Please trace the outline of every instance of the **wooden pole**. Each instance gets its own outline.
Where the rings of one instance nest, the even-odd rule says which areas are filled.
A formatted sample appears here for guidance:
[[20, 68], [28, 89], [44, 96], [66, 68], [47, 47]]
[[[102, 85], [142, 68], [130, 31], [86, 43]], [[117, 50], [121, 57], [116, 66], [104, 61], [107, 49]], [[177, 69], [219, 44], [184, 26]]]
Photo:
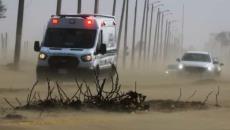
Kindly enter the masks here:
[[160, 34], [160, 40], [159, 53], [159, 58], [161, 59], [162, 58], [162, 54], [163, 42], [163, 34], [164, 20], [164, 14], [162, 11], [161, 16], [161, 21]]
[[167, 48], [167, 44], [168, 30], [168, 20], [166, 20], [166, 24], [165, 33], [164, 40], [163, 53], [163, 60], [165, 63], [166, 58]]
[[116, 10], [116, 0], [113, 1], [113, 6], [112, 15], [115, 16]]
[[16, 34], [16, 38], [15, 42], [16, 40], [15, 46], [14, 61], [15, 68], [16, 70], [19, 66], [20, 56], [21, 46], [22, 30], [23, 26], [23, 22], [24, 6], [24, 0], [19, 0], [18, 10], [17, 25]]
[[131, 67], [134, 67], [135, 54], [134, 50], [135, 52], [134, 47], [135, 49], [136, 37], [136, 28], [137, 14], [138, 4], [138, 0], [136, 0], [135, 5], [134, 17], [133, 32], [133, 38], [132, 42], [133, 40], [132, 44], [131, 59]]
[[[1, 34], [1, 48], [3, 51], [4, 47], [4, 36], [2, 32]], [[2, 52], [2, 51], [1, 50], [1, 52]]]
[[158, 51], [158, 42], [159, 32], [159, 28], [160, 14], [160, 10], [158, 7], [156, 22], [155, 31], [154, 40], [153, 51], [152, 55], [153, 59], [152, 59], [154, 63], [154, 60], [156, 60]]
[[152, 4], [151, 11], [150, 25], [149, 36], [148, 46], [147, 49], [148, 47], [147, 56], [147, 60], [149, 60], [150, 56], [150, 52], [152, 37], [152, 32], [153, 20], [154, 8], [154, 4]]
[[181, 39], [181, 51], [180, 49], [181, 53], [183, 51], [184, 37], [184, 5], [183, 3], [182, 12], [182, 32], [181, 36], [182, 34]]
[[168, 57], [168, 53], [169, 49], [168, 51], [170, 45], [170, 41], [171, 29], [171, 22], [169, 20], [168, 25], [167, 37], [166, 41], [167, 45], [166, 46], [166, 59]]
[[81, 10], [82, 0], [78, 0], [78, 4], [77, 13], [80, 14], [81, 12]]
[[142, 60], [141, 59], [142, 55], [143, 45], [142, 46], [143, 42], [143, 35], [144, 31], [145, 19], [146, 10], [147, 4], [147, 0], [145, 0], [144, 8], [142, 22], [141, 34], [140, 41], [139, 54], [139, 63], [138, 61], [139, 65], [140, 68], [141, 62]]
[[123, 3], [122, 11], [121, 14], [120, 23], [118, 35], [118, 43], [117, 48], [119, 54], [120, 47], [121, 37], [123, 26], [124, 13], [125, 9], [126, 0], [124, 0]]
[[147, 50], [146, 52], [147, 47], [146, 49], [147, 44], [148, 30], [149, 16], [148, 18], [149, 14], [149, 0], [147, 0], [147, 8], [146, 15], [146, 19], [145, 23], [146, 21], [145, 26], [145, 33], [144, 46], [144, 53], [143, 51], [144, 55], [144, 61], [146, 64], [146, 56]]
[[129, 0], [125, 0], [127, 1], [126, 6], [126, 12], [125, 27], [124, 41], [123, 56], [123, 68], [127, 67], [126, 66], [126, 59], [128, 46], [128, 42], [127, 44], [128, 40], [127, 38], [128, 32], [128, 24], [129, 10]]
[[99, 8], [99, 0], [95, 0], [94, 13], [94, 14], [98, 14]]
[[7, 49], [8, 43], [8, 33], [6, 31], [5, 36], [5, 43], [4, 48]]
[[61, 13], [61, 8], [62, 0], [57, 0], [56, 15], [60, 15]]

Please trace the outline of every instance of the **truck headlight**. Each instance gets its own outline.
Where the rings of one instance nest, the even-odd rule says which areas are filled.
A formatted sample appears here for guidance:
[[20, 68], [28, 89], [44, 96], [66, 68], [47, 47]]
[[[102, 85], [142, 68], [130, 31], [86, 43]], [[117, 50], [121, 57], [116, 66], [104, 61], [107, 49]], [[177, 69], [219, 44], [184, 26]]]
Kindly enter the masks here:
[[210, 66], [206, 69], [208, 69], [208, 71], [212, 71], [214, 69]]
[[184, 66], [183, 64], [179, 64], [178, 68], [181, 70], [185, 67]]
[[40, 53], [39, 56], [40, 61], [41, 60], [45, 60], [47, 57], [47, 55], [43, 53]]
[[92, 59], [93, 59], [91, 54], [87, 54], [89, 55], [85, 55], [81, 57], [82, 61], [87, 62], [92, 61]]
[[222, 70], [221, 67], [219, 67], [217, 68], [219, 72]]

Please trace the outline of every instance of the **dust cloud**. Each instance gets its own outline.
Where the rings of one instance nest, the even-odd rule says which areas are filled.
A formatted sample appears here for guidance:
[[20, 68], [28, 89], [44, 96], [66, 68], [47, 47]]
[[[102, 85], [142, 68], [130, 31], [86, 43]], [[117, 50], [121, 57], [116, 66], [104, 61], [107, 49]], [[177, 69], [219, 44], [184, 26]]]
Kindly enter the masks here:
[[[31, 129], [42, 130], [55, 129], [59, 130], [64, 129], [83, 129], [87, 130], [94, 129], [109, 129], [113, 130], [130, 129], [137, 130], [144, 129], [181, 130], [188, 129], [205, 130], [228, 129], [230, 128], [228, 121], [228, 117], [230, 116], [230, 96], [229, 94], [230, 90], [229, 85], [230, 81], [228, 78], [230, 72], [224, 69], [222, 76], [216, 79], [200, 79], [196, 77], [192, 78], [180, 78], [167, 76], [164, 72], [165, 67], [156, 67], [152, 70], [144, 70], [132, 69], [135, 71], [119, 69], [120, 77], [123, 91], [130, 90], [135, 90], [134, 85], [136, 81], [138, 91], [146, 95], [147, 95], [147, 100], [156, 99], [170, 99], [175, 100], [178, 98], [180, 89], [182, 90], [182, 96], [181, 100], [186, 101], [196, 89], [198, 93], [190, 100], [199, 101], [203, 101], [210, 91], [217, 92], [217, 86], [220, 86], [220, 108], [211, 107], [207, 110], [186, 110], [169, 113], [149, 111], [151, 112], [120, 113], [112, 112], [107, 112], [96, 110], [84, 110], [80, 111], [72, 110], [60, 110], [38, 111], [19, 111], [15, 112], [9, 109], [8, 104], [4, 100], [0, 100], [1, 107], [0, 116], [0, 128], [5, 130], [24, 130]], [[10, 70], [9, 66], [3, 65], [0, 66], [0, 99], [6, 98], [12, 102], [12, 104], [18, 104], [15, 100], [16, 96], [23, 103], [25, 103], [27, 95], [33, 83], [36, 79], [35, 74], [36, 62], [30, 63], [25, 61], [21, 63], [19, 71]], [[17, 113], [26, 117], [25, 119], [17, 120], [9, 120], [2, 118], [8, 113]], [[71, 83], [63, 83], [64, 89], [69, 93], [71, 93], [75, 85]], [[215, 96], [213, 93], [208, 100], [208, 104], [215, 104]], [[46, 93], [46, 85], [42, 84], [38, 87], [41, 92]]]

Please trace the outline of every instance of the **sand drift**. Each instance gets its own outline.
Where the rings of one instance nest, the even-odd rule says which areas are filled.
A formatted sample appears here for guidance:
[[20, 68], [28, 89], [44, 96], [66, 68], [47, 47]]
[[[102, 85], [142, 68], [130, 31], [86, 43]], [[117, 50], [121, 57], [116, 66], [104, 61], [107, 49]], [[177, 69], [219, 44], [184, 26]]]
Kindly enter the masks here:
[[[39, 82], [35, 82], [29, 93], [27, 97], [27, 101], [24, 106], [17, 97], [16, 100], [19, 106], [14, 106], [5, 97], [4, 99], [13, 109], [18, 110], [46, 110], [50, 109], [65, 108], [63, 109], [69, 108], [78, 110], [93, 109], [109, 111], [118, 112], [148, 111], [171, 111], [193, 109], [199, 110], [202, 109], [206, 109], [209, 107], [206, 103], [209, 97], [213, 92], [213, 91], [209, 93], [203, 101], [182, 101], [180, 100], [182, 93], [180, 89], [180, 94], [177, 100], [152, 100], [146, 101], [146, 96], [136, 91], [136, 84], [135, 87], [135, 91], [122, 92], [121, 89], [122, 86], [119, 82], [119, 76], [115, 66], [114, 69], [115, 75], [109, 78], [109, 80], [106, 78], [99, 80], [100, 70], [95, 68], [94, 72], [95, 76], [94, 87], [90, 86], [85, 80], [81, 82], [75, 79], [76, 87], [74, 94], [70, 95], [66, 93], [62, 86], [60, 86], [59, 81], [53, 82], [47, 79], [47, 93], [46, 97], [42, 98], [39, 92], [36, 91], [36, 87]], [[216, 106], [219, 106], [218, 101], [219, 91], [219, 87], [216, 96]], [[108, 89], [108, 86], [105, 87], [106, 82], [112, 83]], [[189, 98], [191, 99], [196, 93], [195, 91]]]

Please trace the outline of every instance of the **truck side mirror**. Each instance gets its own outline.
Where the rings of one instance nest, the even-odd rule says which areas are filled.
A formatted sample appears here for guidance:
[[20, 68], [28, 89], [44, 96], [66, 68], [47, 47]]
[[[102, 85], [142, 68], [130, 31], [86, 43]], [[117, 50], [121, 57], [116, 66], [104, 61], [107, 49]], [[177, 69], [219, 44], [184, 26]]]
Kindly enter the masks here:
[[106, 55], [107, 49], [106, 44], [101, 44], [100, 51], [100, 53], [104, 55], [105, 53]]
[[40, 42], [39, 41], [35, 41], [34, 44], [34, 51], [39, 52], [41, 48], [40, 46]]
[[179, 62], [181, 61], [180, 58], [177, 58], [176, 61]]
[[213, 61], [213, 64], [219, 64], [219, 62], [217, 61]]

